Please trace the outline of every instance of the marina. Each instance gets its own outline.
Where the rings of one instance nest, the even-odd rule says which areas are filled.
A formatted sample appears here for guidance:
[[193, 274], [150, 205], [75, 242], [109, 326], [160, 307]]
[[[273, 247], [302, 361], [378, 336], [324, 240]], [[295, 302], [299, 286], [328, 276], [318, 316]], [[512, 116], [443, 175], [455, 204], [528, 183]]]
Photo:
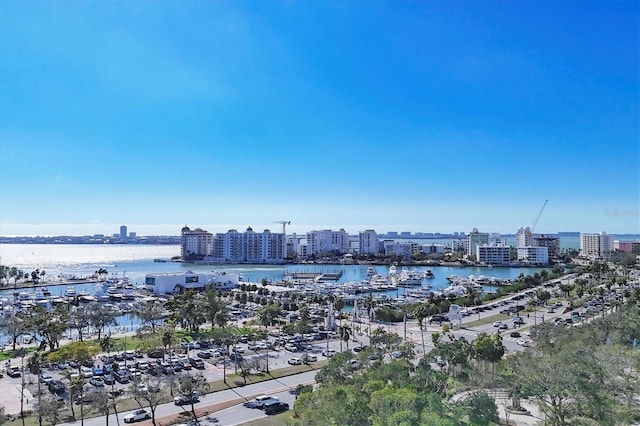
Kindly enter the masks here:
[[[171, 258], [179, 250], [179, 246], [135, 246], [123, 247], [113, 246], [89, 247], [77, 245], [73, 246], [2, 245], [2, 259], [25, 271], [46, 270], [44, 285], [12, 289], [13, 282], [5, 283], [5, 289], [0, 291], [0, 323], [15, 312], [40, 306], [49, 308], [58, 304], [80, 304], [101, 303], [118, 313], [118, 326], [134, 330], [139, 324], [137, 318], [127, 315], [138, 304], [159, 298], [144, 288], [146, 274], [165, 274], [189, 271], [199, 274], [227, 272], [240, 275], [240, 284], [261, 284], [265, 279], [271, 287], [308, 296], [317, 295], [340, 297], [346, 305], [345, 311], [349, 311], [369, 296], [377, 302], [399, 305], [415, 303], [427, 299], [431, 294], [439, 296], [462, 295], [472, 289], [476, 291], [493, 292], [500, 285], [516, 278], [521, 274], [532, 274], [540, 270], [535, 268], [490, 268], [443, 266], [294, 264], [282, 265], [200, 265], [172, 262], [156, 262], [157, 258]], [[107, 271], [100, 280], [88, 279], [101, 269]], [[93, 251], [93, 259], [85, 258], [87, 249]], [[0, 336], [0, 343], [7, 343], [7, 336]], [[25, 254], [26, 259], [19, 259], [20, 250]], [[61, 259], [59, 254], [64, 254], [68, 259]], [[490, 270], [491, 277], [484, 275]], [[41, 249], [40, 257], [36, 256]]]

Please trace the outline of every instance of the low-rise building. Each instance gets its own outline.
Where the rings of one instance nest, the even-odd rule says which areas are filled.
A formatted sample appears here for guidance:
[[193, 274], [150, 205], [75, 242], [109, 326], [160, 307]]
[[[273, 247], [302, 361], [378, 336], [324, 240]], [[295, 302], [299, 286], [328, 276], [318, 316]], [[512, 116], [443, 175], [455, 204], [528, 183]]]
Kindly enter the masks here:
[[145, 285], [146, 289], [158, 295], [175, 294], [189, 289], [202, 290], [208, 289], [223, 290], [231, 290], [238, 287], [240, 278], [238, 274], [221, 271], [217, 271], [210, 273], [196, 273], [189, 270], [183, 272], [165, 273], [153, 273], [145, 275]]
[[511, 250], [508, 245], [496, 244], [484, 244], [476, 246], [476, 258], [477, 262], [487, 265], [509, 265], [511, 261], [510, 256]]
[[519, 262], [529, 265], [546, 265], [549, 263], [548, 248], [546, 247], [527, 246], [525, 247], [517, 247], [517, 257]]

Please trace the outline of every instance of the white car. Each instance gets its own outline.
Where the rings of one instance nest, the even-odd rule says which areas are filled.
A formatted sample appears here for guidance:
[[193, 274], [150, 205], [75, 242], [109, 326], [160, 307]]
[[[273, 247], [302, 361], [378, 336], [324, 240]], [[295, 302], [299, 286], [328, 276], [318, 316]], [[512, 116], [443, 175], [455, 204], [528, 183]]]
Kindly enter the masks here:
[[289, 364], [294, 365], [300, 365], [304, 362], [303, 361], [301, 358], [293, 357], [295, 358], [290, 358], [288, 361]]
[[308, 362], [316, 362], [318, 359], [316, 355], [314, 354], [306, 354], [304, 357], [304, 359]]
[[124, 422], [127, 423], [131, 423], [145, 420], [151, 418], [150, 414], [147, 410], [143, 409], [138, 409], [124, 417]]
[[298, 350], [297, 346], [291, 343], [287, 343], [285, 346], [285, 349], [288, 351], [293, 352], [297, 352]]
[[81, 373], [84, 378], [89, 378], [93, 377], [93, 373], [92, 369], [88, 367], [82, 366], [81, 369]]
[[529, 347], [529, 342], [528, 340], [520, 339], [518, 341], [517, 339], [517, 344], [524, 347]]
[[328, 358], [335, 356], [336, 352], [334, 349], [330, 349], [322, 352], [322, 355]]

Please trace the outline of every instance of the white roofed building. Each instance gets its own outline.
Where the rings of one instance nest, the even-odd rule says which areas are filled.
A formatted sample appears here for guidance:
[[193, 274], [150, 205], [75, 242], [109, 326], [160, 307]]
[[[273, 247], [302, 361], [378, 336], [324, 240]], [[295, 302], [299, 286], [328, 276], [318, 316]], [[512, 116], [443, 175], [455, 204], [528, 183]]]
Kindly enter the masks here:
[[238, 287], [239, 283], [239, 275], [234, 273], [229, 273], [222, 271], [216, 271], [209, 273], [196, 273], [189, 270], [183, 272], [165, 273], [154, 273], [145, 275], [145, 285], [146, 289], [158, 295], [175, 294], [188, 289], [203, 290], [207, 289], [224, 290], [230, 290]]

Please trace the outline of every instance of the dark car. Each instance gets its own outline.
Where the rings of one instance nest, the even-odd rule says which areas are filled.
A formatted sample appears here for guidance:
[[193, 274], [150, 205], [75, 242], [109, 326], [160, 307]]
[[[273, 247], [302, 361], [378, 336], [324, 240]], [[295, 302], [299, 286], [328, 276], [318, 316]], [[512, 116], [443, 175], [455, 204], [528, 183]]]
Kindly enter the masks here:
[[512, 337], [516, 338], [521, 337], [521, 334], [519, 332], [515, 331], [510, 333], [510, 337]]
[[103, 380], [106, 385], [111, 385], [115, 383], [115, 381], [114, 377], [110, 374], [107, 374], [103, 376]]
[[55, 394], [64, 392], [65, 390], [65, 385], [59, 380], [54, 380], [48, 383], [48, 388], [50, 392]]
[[199, 402], [199, 397], [198, 393], [194, 391], [192, 395], [184, 395], [176, 397], [174, 397], [174, 404], [177, 405], [185, 405]]
[[286, 403], [278, 401], [271, 401], [264, 404], [263, 407], [265, 414], [270, 415], [271, 415], [283, 412], [289, 410], [289, 405]]
[[210, 352], [206, 351], [201, 351], [197, 353], [197, 356], [200, 358], [207, 359], [211, 358], [212, 354]]
[[194, 359], [190, 361], [190, 362], [193, 367], [197, 369], [204, 369], [205, 367], [205, 366], [204, 362], [200, 359]]

